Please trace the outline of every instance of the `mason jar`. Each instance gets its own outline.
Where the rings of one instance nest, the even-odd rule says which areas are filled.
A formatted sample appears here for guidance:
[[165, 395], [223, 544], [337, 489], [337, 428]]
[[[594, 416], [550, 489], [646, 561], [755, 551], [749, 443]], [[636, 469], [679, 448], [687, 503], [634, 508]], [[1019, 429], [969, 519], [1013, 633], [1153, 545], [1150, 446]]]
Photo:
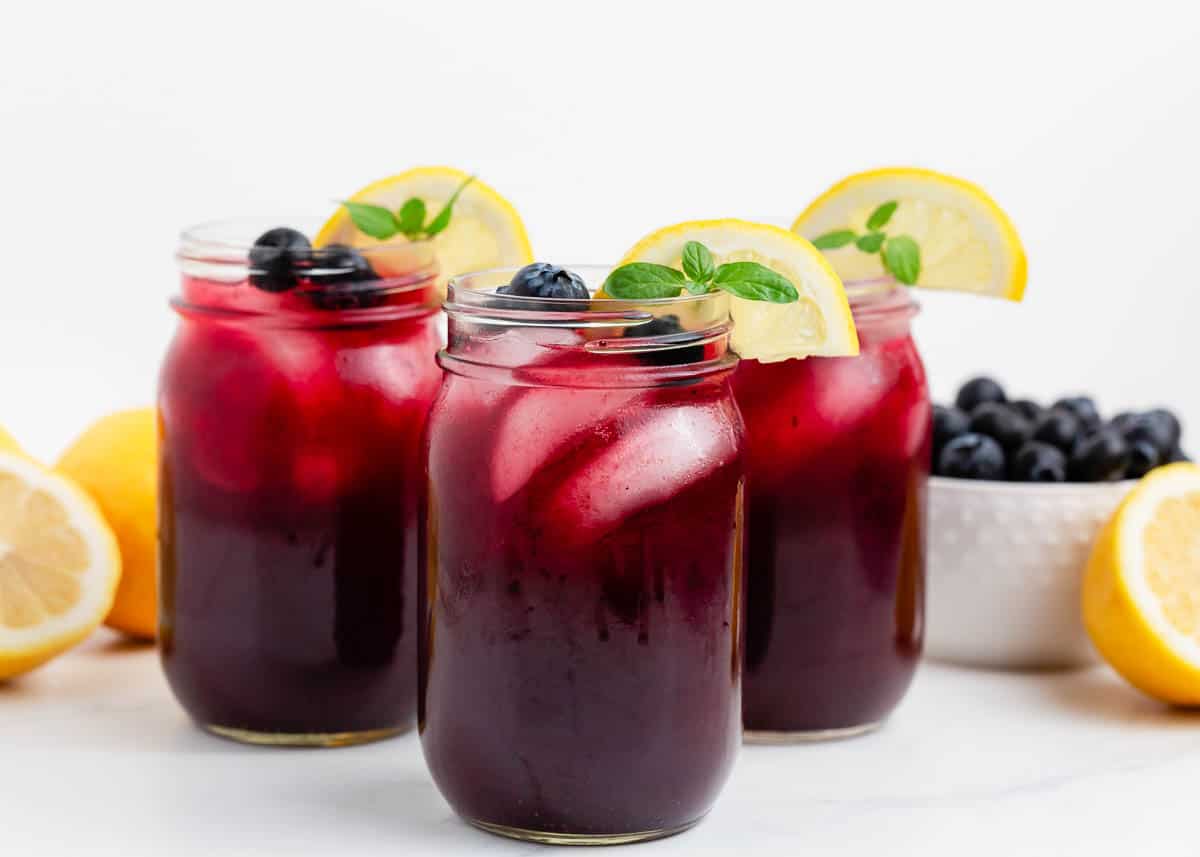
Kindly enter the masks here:
[[353, 252], [337, 247], [306, 253], [285, 271], [251, 262], [252, 242], [272, 223], [244, 220], [205, 225], [185, 232], [179, 252], [182, 283], [171, 304], [180, 319], [160, 374], [161, 484], [160, 498], [161, 660], [174, 695], [200, 726], [226, 737], [264, 744], [341, 745], [390, 736], [415, 724], [417, 505], [422, 488], [421, 435], [440, 375], [434, 357], [442, 339], [435, 319], [440, 296], [436, 259], [428, 242]]
[[911, 681], [922, 649], [924, 617], [926, 488], [931, 452], [931, 409], [924, 368], [909, 326], [918, 308], [905, 287], [883, 279], [845, 284], [862, 347], [859, 355], [764, 363], [743, 359], [732, 381], [748, 434], [747, 629], [744, 723], [748, 741], [784, 742], [845, 736], [867, 731], [881, 724], [902, 699]]
[[[737, 358], [728, 350], [729, 308], [724, 294], [646, 301], [543, 299], [495, 294], [514, 271], [492, 271], [453, 280], [448, 298], [449, 346], [438, 357], [446, 373], [428, 423], [428, 486], [421, 579], [420, 736], [432, 777], [452, 807], [469, 822], [495, 833], [547, 843], [621, 843], [666, 836], [692, 826], [709, 810], [728, 775], [741, 739], [743, 426], [729, 384]], [[608, 271], [580, 266], [573, 269], [595, 288]]]

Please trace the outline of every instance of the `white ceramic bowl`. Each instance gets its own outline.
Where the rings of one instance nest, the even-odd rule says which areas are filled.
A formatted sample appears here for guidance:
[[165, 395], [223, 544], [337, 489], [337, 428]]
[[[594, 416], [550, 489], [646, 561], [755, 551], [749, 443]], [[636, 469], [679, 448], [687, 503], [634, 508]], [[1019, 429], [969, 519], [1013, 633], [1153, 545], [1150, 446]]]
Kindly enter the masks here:
[[1079, 667], [1097, 661], [1083, 626], [1080, 607], [1082, 577], [1095, 536], [1136, 481], [1090, 484], [1071, 483], [1039, 484], [976, 481], [931, 477], [929, 487], [928, 557], [928, 603], [925, 651], [930, 657], [969, 665], [1023, 669]]

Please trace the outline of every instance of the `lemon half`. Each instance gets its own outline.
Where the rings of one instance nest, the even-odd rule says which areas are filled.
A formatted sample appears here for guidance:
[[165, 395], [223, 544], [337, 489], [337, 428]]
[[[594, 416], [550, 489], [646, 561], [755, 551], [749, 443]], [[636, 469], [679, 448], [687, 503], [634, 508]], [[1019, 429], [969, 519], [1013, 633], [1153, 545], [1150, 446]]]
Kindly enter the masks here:
[[1200, 705], [1200, 465], [1179, 463], [1152, 470], [1128, 495], [1104, 529], [1090, 557], [1083, 588], [1083, 616], [1090, 638], [1105, 659], [1132, 684], [1153, 697], [1175, 704]]
[[[1002, 297], [1016, 301], [1022, 299], [1028, 274], [1024, 249], [1012, 221], [983, 189], [965, 180], [920, 168], [886, 168], [855, 174], [836, 184], [814, 201], [794, 222], [792, 230], [812, 240], [833, 231], [850, 230], [861, 236], [868, 232], [867, 221], [878, 206], [893, 200], [899, 204], [883, 231], [889, 236], [908, 235], [918, 243], [921, 253], [921, 269], [916, 286]], [[864, 253], [852, 244], [825, 252], [845, 283], [887, 275], [878, 253]]]
[[0, 429], [0, 451], [13, 452], [22, 452], [21, 448], [14, 436], [1, 426]]
[[684, 243], [695, 240], [707, 246], [717, 264], [738, 261], [753, 261], [765, 265], [790, 280], [801, 296], [797, 302], [781, 304], [730, 297], [730, 308], [733, 321], [732, 348], [741, 358], [772, 362], [805, 356], [850, 356], [858, 354], [858, 340], [849, 303], [839, 277], [826, 258], [806, 240], [780, 227], [734, 219], [684, 222], [655, 231], [637, 243], [619, 264], [642, 261], [680, 268]]
[[[432, 239], [442, 271], [448, 276], [497, 267], [522, 266], [533, 261], [532, 249], [522, 220], [510, 202], [482, 181], [475, 179], [468, 184], [455, 204], [450, 222], [446, 229]], [[418, 197], [425, 203], [428, 217], [432, 219], [470, 175], [462, 171], [448, 167], [433, 166], [416, 168], [372, 183], [349, 197], [349, 201], [379, 205], [396, 212], [409, 198]], [[318, 247], [336, 243], [362, 248], [384, 243], [358, 231], [345, 208], [341, 206], [319, 231], [313, 243]], [[405, 240], [397, 237], [388, 242]]]
[[116, 539], [96, 504], [75, 483], [17, 454], [0, 452], [0, 680], [24, 673], [76, 644], [97, 627], [111, 608], [120, 575], [120, 559]]

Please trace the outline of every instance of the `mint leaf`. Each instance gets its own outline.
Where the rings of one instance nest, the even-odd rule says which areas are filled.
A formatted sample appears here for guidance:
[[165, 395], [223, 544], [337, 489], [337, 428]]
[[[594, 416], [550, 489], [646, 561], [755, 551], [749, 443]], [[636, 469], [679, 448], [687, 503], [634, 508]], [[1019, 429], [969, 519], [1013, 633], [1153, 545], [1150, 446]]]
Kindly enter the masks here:
[[428, 225], [423, 230], [428, 237], [432, 237], [443, 231], [450, 223], [453, 208], [461, 194], [470, 183], [475, 180], [475, 176], [469, 176], [454, 192], [445, 205]]
[[812, 241], [813, 245], [818, 249], [822, 250], [829, 249], [836, 249], [847, 245], [856, 240], [857, 234], [850, 230], [837, 230], [820, 236]]
[[898, 201], [889, 201], [882, 204], [875, 209], [868, 219], [866, 225], [867, 229], [874, 231], [879, 230], [889, 222], [898, 205]]
[[879, 232], [872, 232], [857, 239], [855, 243], [858, 249], [866, 253], [875, 253], [879, 251], [886, 237], [885, 233]]
[[684, 288], [692, 295], [701, 295], [706, 294], [710, 291], [710, 287], [708, 283], [699, 283], [690, 279], [684, 284]]
[[630, 300], [678, 297], [687, 281], [685, 275], [679, 271], [666, 266], [649, 263], [634, 262], [620, 267], [610, 273], [603, 286], [603, 291], [611, 297]]
[[882, 258], [885, 267], [899, 281], [907, 285], [915, 285], [920, 273], [920, 254], [919, 247], [914, 239], [906, 235], [889, 238], [883, 248]]
[[756, 262], [734, 262], [721, 265], [716, 269], [713, 281], [716, 286], [741, 298], [779, 303], [789, 303], [798, 300], [798, 292], [790, 281], [780, 274]]
[[711, 281], [714, 275], [715, 267], [713, 258], [707, 247], [698, 241], [687, 241], [684, 246], [682, 257], [682, 265], [683, 271], [690, 280], [697, 284], [706, 284]]
[[386, 208], [379, 206], [354, 202], [346, 201], [341, 204], [346, 208], [356, 228], [361, 232], [373, 238], [384, 240], [391, 238], [400, 231], [399, 225], [395, 216]]
[[426, 216], [426, 205], [420, 198], [414, 197], [405, 201], [398, 213], [397, 222], [399, 231], [410, 238], [414, 238], [422, 231]]

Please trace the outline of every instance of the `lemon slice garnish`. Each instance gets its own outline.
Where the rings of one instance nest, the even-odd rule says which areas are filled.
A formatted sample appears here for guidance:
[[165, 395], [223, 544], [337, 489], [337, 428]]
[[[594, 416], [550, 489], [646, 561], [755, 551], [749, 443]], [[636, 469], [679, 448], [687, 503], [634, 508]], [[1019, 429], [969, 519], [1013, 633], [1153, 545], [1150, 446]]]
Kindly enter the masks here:
[[811, 243], [780, 227], [734, 219], [684, 222], [658, 230], [639, 241], [619, 264], [642, 261], [680, 268], [685, 242], [697, 241], [709, 248], [717, 265], [738, 261], [757, 261], [787, 278], [799, 291], [799, 301], [783, 304], [729, 297], [733, 323], [732, 348], [741, 358], [772, 362], [805, 356], [850, 356], [858, 353], [858, 341], [851, 311], [842, 283], [827, 259]]
[[[482, 181], [475, 179], [468, 184], [455, 204], [451, 221], [447, 228], [432, 239], [443, 273], [448, 276], [499, 267], [521, 266], [533, 262], [532, 249], [523, 223], [512, 204]], [[374, 182], [349, 197], [349, 201], [378, 205], [396, 211], [408, 198], [422, 198], [431, 219], [469, 176], [458, 169], [434, 166], [418, 168]], [[341, 206], [320, 229], [314, 240], [316, 247], [339, 243], [359, 248], [371, 247], [383, 243], [357, 230], [345, 208]], [[386, 243], [403, 242], [404, 238], [397, 236]]]
[[1083, 587], [1083, 617], [1091, 639], [1104, 658], [1131, 683], [1153, 697], [1175, 704], [1200, 705], [1200, 465], [1181, 463], [1157, 468], [1134, 487], [1106, 526], [1093, 549]]
[[0, 453], [0, 679], [20, 674], [38, 666], [83, 639], [103, 620], [112, 605], [121, 567], [116, 539], [95, 503], [72, 481], [14, 453]]
[[[888, 236], [908, 235], [916, 241], [921, 251], [921, 271], [915, 285], [927, 288], [959, 291], [1021, 300], [1027, 280], [1026, 254], [1010, 218], [981, 188], [961, 179], [919, 168], [886, 168], [855, 174], [841, 181], [820, 196], [794, 222], [792, 230], [811, 240], [834, 231], [851, 230], [860, 235], [867, 234], [867, 221], [878, 206], [892, 200], [899, 204], [884, 230]], [[868, 254], [851, 245], [824, 251], [844, 282], [887, 276], [878, 254]]]

